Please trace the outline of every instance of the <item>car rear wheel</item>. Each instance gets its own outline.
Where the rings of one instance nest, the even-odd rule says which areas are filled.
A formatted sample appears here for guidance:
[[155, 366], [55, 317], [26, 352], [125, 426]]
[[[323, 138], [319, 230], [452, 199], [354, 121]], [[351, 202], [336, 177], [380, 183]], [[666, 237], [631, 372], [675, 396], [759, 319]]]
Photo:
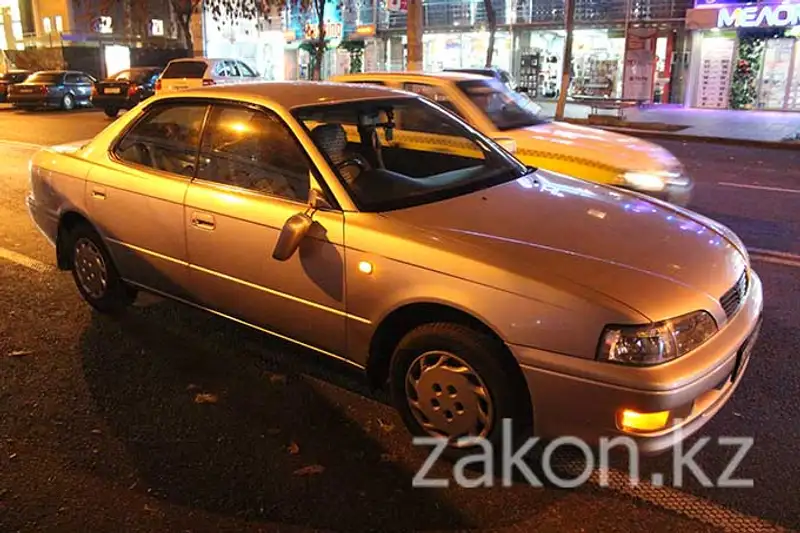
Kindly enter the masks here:
[[79, 224], [70, 233], [71, 269], [75, 283], [82, 297], [93, 307], [102, 313], [117, 314], [132, 304], [136, 297], [138, 291], [128, 285], [121, 279], [101, 238], [94, 229], [86, 224]]
[[63, 98], [61, 104], [61, 108], [64, 110], [71, 110], [73, 109], [75, 104], [74, 97], [70, 94], [66, 94]]
[[112, 107], [106, 107], [104, 110], [105, 114], [110, 118], [115, 118], [118, 116], [119, 110], [118, 108]]
[[503, 361], [502, 344], [488, 335], [466, 326], [454, 323], [429, 323], [417, 327], [405, 335], [396, 348], [391, 360], [390, 379], [392, 401], [410, 432], [415, 436], [446, 438], [449, 445], [443, 454], [453, 459], [476, 453], [484, 453], [484, 448], [468, 439], [476, 438], [489, 444], [495, 457], [503, 451], [503, 419], [511, 419], [510, 445], [528, 436], [530, 421], [523, 418], [526, 410], [519, 407], [528, 404], [527, 390], [520, 390]]

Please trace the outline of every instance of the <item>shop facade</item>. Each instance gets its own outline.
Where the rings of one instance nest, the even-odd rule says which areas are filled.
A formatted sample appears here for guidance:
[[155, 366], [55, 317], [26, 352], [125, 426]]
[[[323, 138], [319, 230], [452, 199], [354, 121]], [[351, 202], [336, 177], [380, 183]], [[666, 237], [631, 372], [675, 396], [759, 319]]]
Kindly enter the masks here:
[[698, 0], [695, 7], [687, 12], [687, 27], [691, 29], [692, 58], [685, 105], [698, 108], [775, 110], [780, 111], [800, 111], [800, 1], [748, 3], [731, 0], [714, 3]]
[[[324, 11], [324, 30], [326, 45], [321, 64], [321, 75], [322, 79], [352, 71], [376, 70], [380, 68], [379, 58], [383, 55], [383, 46], [377, 35], [374, 3], [370, 0], [364, 1], [341, 2], [337, 0], [327, 0]], [[319, 26], [317, 17], [313, 10], [301, 11], [296, 2], [284, 16], [283, 23], [284, 55], [287, 79], [311, 79], [314, 57], [312, 44], [318, 39]]]
[[[574, 30], [571, 55], [569, 97], [634, 99], [647, 101], [666, 102], [669, 87], [675, 37], [675, 32], [667, 28], [639, 26], [627, 28], [583, 28]], [[518, 56], [514, 73], [520, 86], [525, 87], [530, 95], [540, 99], [554, 99], [559, 97], [564, 57], [566, 33], [563, 29], [537, 29], [519, 32], [516, 45]]]
[[[674, 83], [674, 59], [683, 57], [676, 50], [683, 45], [683, 20], [691, 0], [584, 0], [576, 0], [576, 28], [573, 37], [570, 96], [622, 98], [669, 103]], [[497, 24], [493, 57], [493, 66], [509, 71], [519, 85], [525, 87], [530, 95], [538, 99], [557, 98], [560, 90], [565, 41], [563, 0], [492, 0]], [[484, 0], [428, 0], [424, 3], [423, 66], [426, 71], [437, 71], [449, 68], [484, 67], [489, 38]], [[402, 9], [379, 10], [378, 26], [387, 43], [383, 65], [385, 70], [394, 71], [406, 69], [407, 42], [405, 35], [407, 16]]]

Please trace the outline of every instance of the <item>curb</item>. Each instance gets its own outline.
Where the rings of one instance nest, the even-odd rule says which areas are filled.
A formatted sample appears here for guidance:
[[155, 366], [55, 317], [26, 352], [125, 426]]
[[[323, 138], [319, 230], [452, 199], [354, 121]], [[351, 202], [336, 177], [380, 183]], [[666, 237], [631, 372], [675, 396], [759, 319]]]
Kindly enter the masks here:
[[791, 142], [787, 141], [762, 141], [750, 139], [742, 139], [723, 137], [715, 137], [666, 132], [623, 127], [617, 126], [593, 125], [588, 125], [581, 123], [566, 121], [565, 122], [612, 131], [619, 133], [640, 137], [645, 137], [677, 141], [692, 142], [701, 142], [713, 144], [759, 148], [789, 150], [800, 150], [800, 141]]

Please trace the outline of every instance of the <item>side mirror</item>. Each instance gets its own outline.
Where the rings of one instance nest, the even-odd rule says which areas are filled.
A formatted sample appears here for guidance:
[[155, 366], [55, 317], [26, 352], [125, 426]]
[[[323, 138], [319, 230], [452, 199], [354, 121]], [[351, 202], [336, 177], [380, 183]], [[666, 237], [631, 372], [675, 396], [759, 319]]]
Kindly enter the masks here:
[[301, 242], [308, 232], [313, 223], [311, 216], [305, 213], [298, 213], [288, 218], [282, 229], [272, 254], [273, 258], [279, 261], [286, 261], [293, 255], [300, 246]]
[[309, 209], [304, 213], [298, 213], [290, 217], [285, 223], [282, 229], [272, 255], [273, 258], [280, 261], [286, 261], [294, 254], [307, 234], [314, 222], [312, 218], [314, 212], [322, 208], [332, 208], [320, 191], [312, 188], [309, 192]]
[[504, 149], [513, 155], [516, 152], [517, 148], [515, 140], [511, 138], [500, 137], [492, 139]]

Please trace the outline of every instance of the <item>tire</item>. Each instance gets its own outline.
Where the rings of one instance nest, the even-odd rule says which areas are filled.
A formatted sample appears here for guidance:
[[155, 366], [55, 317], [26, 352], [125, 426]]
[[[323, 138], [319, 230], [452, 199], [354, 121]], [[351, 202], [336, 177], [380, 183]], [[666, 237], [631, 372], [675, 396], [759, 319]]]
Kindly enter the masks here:
[[[461, 324], [441, 322], [421, 325], [406, 334], [395, 349], [391, 359], [389, 375], [392, 403], [413, 436], [427, 437], [440, 436], [427, 430], [423, 425], [424, 418], [414, 414], [421, 411], [412, 407], [414, 401], [434, 415], [426, 419], [439, 425], [457, 429], [456, 434], [482, 438], [489, 441], [495, 458], [503, 451], [503, 419], [511, 419], [511, 446], [530, 435], [532, 421], [525, 406], [529, 405], [528, 391], [521, 386], [504, 363], [503, 345], [496, 339]], [[451, 434], [446, 436], [450, 442], [443, 455], [452, 460], [468, 455], [486, 452], [481, 446], [461, 443]], [[444, 360], [449, 360], [456, 364], [466, 364], [467, 373], [456, 373], [445, 369]], [[477, 400], [479, 395], [463, 393], [465, 386], [470, 393], [476, 384], [486, 391], [486, 401]], [[489, 423], [476, 426], [472, 423], [481, 419], [475, 414], [481, 411]], [[430, 367], [423, 375], [419, 373], [421, 360], [426, 360]], [[448, 354], [444, 359], [437, 355], [422, 356], [436, 351]], [[466, 426], [474, 428], [466, 435], [462, 432]], [[416, 380], [416, 388], [409, 384]]]
[[66, 94], [62, 99], [61, 106], [62, 109], [68, 111], [73, 109], [75, 105], [74, 97], [70, 94]]
[[109, 107], [104, 109], [105, 114], [110, 118], [115, 118], [117, 117], [119, 113], [119, 108]]
[[137, 291], [122, 280], [101, 238], [94, 229], [87, 224], [78, 224], [69, 234], [70, 265], [74, 281], [81, 295], [93, 308], [102, 313], [116, 315], [121, 313], [135, 301]]

